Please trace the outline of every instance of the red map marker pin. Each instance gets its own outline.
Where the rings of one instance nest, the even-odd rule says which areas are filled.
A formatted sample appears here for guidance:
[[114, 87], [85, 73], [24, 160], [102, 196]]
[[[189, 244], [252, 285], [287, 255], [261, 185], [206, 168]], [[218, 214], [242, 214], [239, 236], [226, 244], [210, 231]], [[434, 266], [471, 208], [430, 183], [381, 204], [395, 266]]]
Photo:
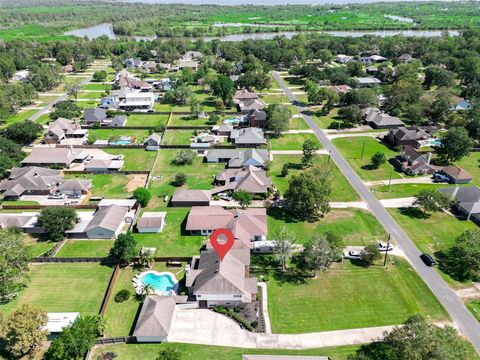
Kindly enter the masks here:
[[[210, 238], [210, 242], [212, 246], [215, 250], [221, 261], [223, 261], [223, 259], [232, 247], [234, 243], [234, 236], [230, 230], [226, 229], [217, 229], [212, 233]], [[224, 235], [226, 238], [226, 243], [218, 243], [218, 239], [220, 235]]]

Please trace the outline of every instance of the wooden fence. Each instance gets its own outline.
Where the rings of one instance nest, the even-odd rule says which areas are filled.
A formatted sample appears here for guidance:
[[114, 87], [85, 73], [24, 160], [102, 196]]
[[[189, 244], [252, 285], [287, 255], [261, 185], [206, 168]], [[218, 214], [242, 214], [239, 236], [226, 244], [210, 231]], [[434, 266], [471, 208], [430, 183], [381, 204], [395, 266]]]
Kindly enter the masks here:
[[101, 307], [99, 313], [99, 315], [103, 317], [106, 311], [108, 304], [109, 301], [117, 278], [120, 271], [120, 265], [117, 263], [110, 279], [110, 281], [106, 292], [103, 299]]
[[81, 204], [75, 205], [39, 205], [34, 204], [30, 205], [6, 205], [2, 204], [2, 209], [7, 210], [37, 210], [45, 208], [56, 207], [63, 207], [65, 206], [77, 209], [90, 210], [95, 210], [99, 207], [96, 205], [79, 205]]

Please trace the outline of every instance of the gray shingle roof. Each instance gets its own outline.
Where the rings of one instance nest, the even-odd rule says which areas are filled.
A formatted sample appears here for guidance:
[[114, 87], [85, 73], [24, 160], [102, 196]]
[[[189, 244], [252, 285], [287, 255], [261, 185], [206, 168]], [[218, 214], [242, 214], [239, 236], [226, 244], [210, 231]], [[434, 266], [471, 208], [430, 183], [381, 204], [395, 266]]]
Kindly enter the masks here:
[[141, 312], [137, 321], [133, 335], [136, 336], [153, 337], [157, 336], [162, 337], [168, 336], [176, 304], [174, 298], [170, 296], [151, 295], [146, 297], [142, 307]]
[[116, 231], [119, 225], [120, 225], [128, 211], [125, 207], [114, 205], [109, 206], [100, 208], [94, 215], [92, 219], [86, 227], [84, 231], [89, 231], [97, 227], [101, 227], [112, 231]]

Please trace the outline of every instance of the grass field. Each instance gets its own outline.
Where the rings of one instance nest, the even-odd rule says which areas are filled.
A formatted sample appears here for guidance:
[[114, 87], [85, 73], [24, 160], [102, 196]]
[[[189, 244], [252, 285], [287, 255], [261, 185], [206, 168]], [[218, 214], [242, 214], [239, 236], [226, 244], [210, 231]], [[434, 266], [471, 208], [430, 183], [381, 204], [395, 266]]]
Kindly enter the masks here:
[[388, 185], [374, 186], [370, 188], [377, 198], [382, 199], [390, 199], [406, 197], [413, 197], [417, 195], [420, 191], [427, 190], [437, 190], [443, 188], [453, 186], [448, 184], [399, 184], [390, 186], [390, 192]]
[[142, 126], [155, 128], [161, 126], [166, 126], [168, 121], [169, 115], [158, 114], [150, 115], [133, 114], [129, 114], [127, 121], [127, 126]]
[[480, 153], [478, 152], [471, 152], [470, 155], [464, 158], [457, 163], [457, 165], [471, 174], [474, 178], [471, 184], [478, 185], [476, 186], [480, 185]]
[[0, 310], [9, 313], [15, 309], [18, 305], [26, 303], [36, 305], [45, 311], [50, 312], [79, 312], [86, 315], [94, 315], [98, 314], [110, 278], [113, 270], [111, 267], [103, 266], [96, 263], [62, 263], [60, 264], [51, 264], [31, 265], [30, 278], [30, 282], [27, 288], [20, 293], [17, 299], [6, 305], [0, 305]]
[[83, 90], [100, 91], [104, 91], [110, 88], [112, 86], [108, 84], [98, 83], [86, 83], [82, 88]]
[[40, 256], [44, 254], [50, 250], [55, 246], [55, 242], [44, 241], [40, 241], [35, 237], [29, 234], [24, 234], [23, 238], [23, 242], [27, 249], [29, 256], [33, 258], [36, 257]]
[[281, 104], [290, 103], [290, 101], [286, 94], [281, 93], [277, 94], [270, 94], [272, 93], [265, 95], [261, 96], [261, 98], [267, 105], [274, 104]]
[[12, 124], [26, 120], [31, 116], [37, 112], [39, 110], [32, 109], [34, 110], [28, 110], [20, 112], [14, 115], [9, 116], [3, 119], [0, 124], [0, 127], [6, 127]]
[[99, 92], [79, 92], [77, 96], [78, 99], [91, 99], [95, 100], [100, 99], [106, 95], [105, 92], [101, 91]]
[[94, 349], [92, 358], [96, 359], [100, 355], [104, 352], [114, 352], [118, 357], [115, 359], [122, 360], [128, 360], [138, 358], [144, 360], [154, 360], [158, 358], [158, 353], [162, 350], [169, 348], [173, 348], [180, 351], [182, 360], [216, 359], [227, 360], [240, 360], [244, 354], [257, 355], [263, 354], [266, 355], [315, 356], [327, 356], [333, 360], [346, 360], [348, 356], [354, 354], [358, 347], [354, 346], [350, 346], [315, 349], [303, 350], [247, 349], [200, 345], [177, 343], [167, 343], [158, 344], [132, 344], [114, 345], [97, 347]]
[[124, 154], [124, 166], [122, 170], [138, 171], [143, 170], [151, 170], [157, 153], [156, 151], [147, 151], [143, 149], [106, 149], [105, 152], [116, 155], [120, 154]]
[[114, 137], [125, 136], [129, 136], [135, 138], [135, 143], [139, 144], [143, 144], [145, 139], [149, 136], [149, 130], [130, 129], [114, 128], [109, 129], [90, 129], [88, 135], [91, 140], [93, 138], [101, 140], [108, 140]]
[[[396, 178], [402, 178], [398, 173], [394, 171], [393, 166], [388, 161], [380, 166], [378, 169], [369, 169], [370, 159], [377, 152], [381, 152], [386, 156], [387, 160], [397, 154], [373, 138], [369, 137], [348, 137], [346, 138], [337, 138], [332, 141], [345, 158], [361, 178], [366, 181], [381, 180], [388, 180], [390, 176], [395, 179]], [[363, 158], [361, 157], [362, 153], [363, 144], [365, 144]]]
[[191, 140], [194, 135], [192, 130], [167, 130], [162, 144], [167, 145], [189, 145], [191, 142]]
[[113, 246], [114, 240], [67, 240], [56, 255], [56, 257], [107, 257], [112, 246]]
[[298, 333], [402, 324], [411, 315], [419, 313], [437, 320], [444, 320], [448, 318], [447, 314], [425, 284], [412, 269], [405, 260], [394, 259], [395, 265], [390, 264], [385, 268], [381, 266], [360, 267], [347, 262], [336, 264], [330, 269], [318, 275], [316, 279], [299, 280], [295, 275], [290, 276], [281, 274], [273, 275], [267, 284], [268, 292], [269, 311], [273, 333]]
[[131, 193], [126, 192], [125, 188], [128, 182], [128, 178], [127, 175], [117, 174], [100, 174], [70, 175], [66, 174], [65, 179], [72, 179], [76, 178], [87, 179], [91, 179], [93, 184], [92, 191], [92, 196], [102, 196], [106, 198], [127, 198], [131, 196]]
[[[327, 165], [332, 175], [333, 189], [331, 201], [354, 201], [358, 200], [358, 195], [345, 178], [333, 161], [328, 161], [328, 155], [318, 155], [314, 163], [323, 168], [327, 168]], [[288, 182], [291, 176], [298, 173], [303, 170], [290, 169], [288, 175], [282, 178], [281, 173], [283, 165], [289, 163], [299, 166], [301, 162], [302, 155], [288, 155], [282, 154], [282, 155], [273, 155], [273, 161], [268, 172], [271, 177], [274, 184], [281, 193], [284, 193], [288, 188]]]
[[308, 139], [313, 141], [319, 148], [319, 149], [323, 148], [321, 144], [314, 134], [306, 133], [302, 133], [300, 134], [285, 134], [277, 138], [273, 138], [269, 139], [271, 146], [271, 150], [302, 150], [303, 143]]
[[337, 124], [339, 120], [338, 115], [338, 108], [335, 108], [331, 110], [329, 114], [325, 115], [321, 115], [313, 114], [311, 116], [312, 118], [321, 129], [328, 129], [333, 127]]
[[80, 109], [93, 109], [97, 107], [98, 103], [98, 102], [91, 100], [87, 101], [77, 101], [76, 104]]
[[197, 118], [190, 115], [172, 114], [172, 116], [169, 122], [169, 126], [206, 126], [207, 124], [208, 118], [204, 118], [198, 119]]
[[268, 212], [267, 222], [268, 226], [268, 237], [274, 239], [280, 228], [284, 227], [294, 234], [298, 243], [305, 243], [311, 239], [314, 234], [331, 232], [341, 237], [346, 245], [364, 245], [386, 240], [387, 236], [386, 232], [373, 215], [366, 211], [358, 209], [334, 209], [323, 218], [313, 223], [307, 222], [295, 222], [291, 220], [291, 217], [275, 208], [270, 208]]
[[473, 300], [467, 303], [467, 307], [477, 320], [480, 322], [480, 301], [478, 300]]

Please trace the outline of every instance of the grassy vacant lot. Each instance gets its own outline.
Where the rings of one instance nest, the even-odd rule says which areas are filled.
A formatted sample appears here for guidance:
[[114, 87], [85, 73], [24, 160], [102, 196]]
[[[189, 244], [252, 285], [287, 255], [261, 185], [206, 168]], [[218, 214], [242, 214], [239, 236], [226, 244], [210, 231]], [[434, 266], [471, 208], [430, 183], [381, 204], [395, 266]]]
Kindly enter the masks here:
[[97, 91], [99, 92], [79, 92], [77, 96], [78, 99], [91, 99], [95, 100], [96, 99], [101, 99], [104, 95], [105, 97], [105, 92], [101, 91]]
[[214, 359], [231, 360], [240, 360], [244, 354], [257, 355], [263, 354], [266, 355], [275, 355], [306, 356], [308, 355], [327, 356], [331, 359], [338, 360], [346, 360], [348, 356], [355, 353], [357, 346], [349, 346], [301, 350], [248, 349], [189, 344], [177, 343], [164, 343], [160, 344], [129, 344], [95, 347], [92, 358], [96, 359], [100, 355], [104, 352], [113, 352], [118, 356], [117, 360], [124, 360], [137, 358], [145, 360], [153, 360], [157, 359], [159, 351], [169, 348], [173, 348], [180, 351], [182, 360]]
[[109, 129], [89, 129], [89, 137], [90, 139], [94, 138], [102, 140], [108, 140], [114, 137], [127, 136], [131, 136], [129, 137], [135, 138], [135, 143], [142, 144], [144, 143], [144, 139], [149, 136], [148, 130], [129, 129], [115, 128]]
[[[389, 159], [397, 154], [373, 138], [369, 137], [348, 137], [346, 138], [338, 138], [333, 140], [333, 143], [346, 159], [361, 178], [368, 181], [387, 179], [391, 176], [394, 178], [398, 178], [402, 177], [398, 173], [394, 171], [393, 166], [388, 161], [375, 170], [368, 168], [372, 156], [377, 152], [382, 152]], [[361, 158], [363, 145], [365, 143], [363, 158]]]
[[82, 88], [83, 90], [100, 91], [104, 91], [108, 89], [111, 85], [107, 84], [99, 83], [86, 83]]
[[321, 115], [313, 114], [311, 116], [318, 126], [322, 129], [328, 129], [333, 127], [337, 124], [339, 120], [338, 115], [338, 108], [335, 108], [331, 110], [329, 114], [325, 115]]
[[480, 321], [480, 301], [478, 300], [474, 300], [467, 303], [467, 307], [477, 320]]
[[[117, 279], [112, 293], [112, 297], [108, 305], [105, 316], [106, 322], [106, 326], [105, 335], [109, 337], [124, 336], [129, 335], [134, 325], [136, 315], [140, 305], [140, 302], [133, 295], [126, 302], [120, 303], [115, 302], [114, 297], [116, 293], [123, 289], [129, 290], [134, 295], [134, 288], [132, 284], [132, 278], [138, 271], [129, 266], [121, 270]], [[156, 263], [152, 268], [160, 272], [165, 271], [169, 271], [174, 273], [178, 279], [183, 279], [183, 267], [170, 269], [166, 267], [164, 263]]]
[[318, 275], [317, 279], [307, 279], [281, 274], [273, 275], [267, 285], [268, 291], [269, 310], [273, 333], [298, 333], [402, 324], [411, 315], [420, 313], [437, 320], [447, 320], [447, 314], [425, 284], [404, 260], [396, 259], [386, 268], [380, 266], [360, 267], [347, 262], [336, 264], [330, 269]]
[[159, 151], [156, 165], [152, 174], [163, 178], [159, 181], [152, 181], [150, 184], [153, 196], [148, 208], [151, 209], [162, 209], [168, 205], [162, 201], [164, 196], [171, 196], [178, 188], [171, 184], [177, 173], [183, 173], [187, 175], [187, 181], [183, 188], [189, 189], [208, 190], [212, 188], [213, 176], [225, 168], [225, 164], [209, 164], [203, 162], [204, 157], [196, 157], [192, 165], [179, 166], [171, 163], [175, 156], [177, 150], [171, 150], [163, 149]]
[[294, 87], [294, 88], [303, 87], [305, 83], [305, 81], [303, 78], [294, 76], [286, 76], [281, 79], [286, 83], [289, 88]]
[[169, 122], [169, 126], [205, 126], [209, 125], [207, 124], [208, 118], [203, 118], [199, 119], [196, 117], [190, 115], [176, 114], [172, 114], [172, 116]]
[[127, 175], [115, 174], [81, 174], [77, 175], [66, 175], [65, 178], [70, 179], [76, 178], [91, 179], [93, 183], [92, 192], [92, 196], [102, 196], [106, 198], [127, 198], [131, 196], [131, 193], [126, 192], [125, 188], [128, 182], [128, 178]]
[[94, 315], [98, 313], [113, 270], [111, 267], [105, 266], [95, 263], [63, 263], [61, 264], [53, 264], [31, 265], [30, 278], [30, 282], [27, 288], [20, 293], [17, 299], [6, 305], [0, 305], [0, 310], [9, 313], [15, 309], [18, 305], [25, 303], [36, 305], [48, 312], [79, 312], [82, 314]]
[[28, 110], [20, 112], [14, 115], [9, 116], [3, 119], [0, 123], [0, 127], [6, 127], [12, 124], [26, 120], [31, 116], [37, 112], [39, 110], [32, 109], [34, 110]]
[[273, 94], [271, 93], [260, 97], [267, 105], [272, 104], [279, 104], [290, 103], [290, 101], [287, 95], [283, 93], [275, 94]]
[[285, 134], [277, 138], [271, 138], [269, 139], [271, 146], [271, 150], [302, 150], [303, 143], [308, 139], [314, 141], [314, 143], [318, 145], [320, 150], [322, 148], [321, 144], [314, 134], [308, 133], [303, 133], [299, 134]]
[[[345, 178], [333, 161], [328, 161], [328, 156], [324, 155], [318, 155], [315, 163], [322, 168], [327, 168], [327, 163], [332, 175], [333, 187], [333, 191], [331, 201], [354, 201], [358, 200], [358, 195]], [[273, 161], [268, 172], [271, 177], [274, 184], [282, 194], [288, 189], [288, 181], [291, 176], [298, 173], [303, 170], [293, 168], [289, 170], [289, 174], [285, 177], [281, 177], [281, 171], [284, 164], [289, 163], [299, 166], [301, 162], [302, 155], [273, 155]]]
[[167, 130], [164, 138], [163, 143], [165, 145], [188, 145], [191, 143], [191, 139], [193, 136], [193, 131], [191, 130]]
[[55, 257], [107, 257], [112, 246], [113, 246], [114, 240], [67, 240]]
[[436, 190], [447, 187], [452, 186], [448, 184], [398, 184], [396, 185], [391, 185], [389, 192], [388, 189], [388, 185], [384, 185], [371, 187], [371, 191], [375, 194], [377, 198], [382, 199], [390, 199], [406, 197], [413, 197], [417, 195], [420, 191], [427, 190]]
[[169, 115], [163, 114], [145, 115], [137, 114], [129, 114], [127, 121], [127, 126], [138, 126], [151, 127], [153, 128], [161, 126], [166, 126], [168, 121]]
[[106, 149], [105, 152], [116, 155], [121, 154], [125, 155], [124, 160], [125, 164], [122, 170], [138, 171], [143, 170], [151, 170], [157, 153], [156, 151], [147, 151], [143, 149]]
[[77, 101], [76, 104], [79, 108], [84, 109], [93, 109], [97, 107], [98, 103], [99, 102], [92, 100], [88, 100], [90, 101]]
[[[310, 129], [310, 126], [307, 124], [302, 116], [296, 116], [294, 117], [292, 116], [289, 121], [289, 130], [305, 130]], [[297, 110], [292, 105], [291, 110], [292, 108], [292, 114], [297, 115], [297, 112], [293, 110]]]
[[385, 240], [387, 236], [384, 230], [373, 215], [366, 211], [358, 209], [334, 209], [323, 218], [316, 222], [296, 222], [292, 221], [291, 217], [276, 208], [270, 208], [268, 212], [268, 226], [269, 238], [274, 238], [281, 227], [285, 227], [295, 234], [298, 243], [304, 243], [310, 240], [314, 234], [331, 232], [341, 237], [346, 245], [364, 245], [378, 241]]

